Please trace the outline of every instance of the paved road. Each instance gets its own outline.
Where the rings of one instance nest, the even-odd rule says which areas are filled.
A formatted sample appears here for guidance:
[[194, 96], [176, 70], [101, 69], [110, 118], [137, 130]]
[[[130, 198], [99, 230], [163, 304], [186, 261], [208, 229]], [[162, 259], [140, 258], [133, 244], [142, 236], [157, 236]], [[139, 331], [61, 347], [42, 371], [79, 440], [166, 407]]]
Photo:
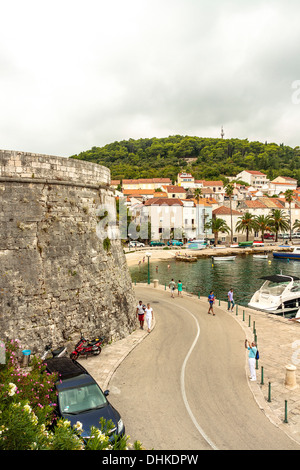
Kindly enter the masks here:
[[244, 345], [244, 333], [235, 320], [216, 307], [216, 316], [208, 315], [206, 306], [188, 297], [171, 299], [168, 292], [136, 287], [137, 296], [145, 302], [150, 301], [156, 317], [156, 328], [131, 353], [123, 362], [116, 371], [110, 382], [110, 400], [120, 411], [126, 425], [126, 431], [131, 437], [131, 441], [139, 439], [147, 449], [166, 450], [198, 450], [211, 449], [228, 450], [295, 449], [300, 450], [300, 446], [293, 441], [282, 431], [271, 423], [257, 405], [247, 383], [246, 359]]

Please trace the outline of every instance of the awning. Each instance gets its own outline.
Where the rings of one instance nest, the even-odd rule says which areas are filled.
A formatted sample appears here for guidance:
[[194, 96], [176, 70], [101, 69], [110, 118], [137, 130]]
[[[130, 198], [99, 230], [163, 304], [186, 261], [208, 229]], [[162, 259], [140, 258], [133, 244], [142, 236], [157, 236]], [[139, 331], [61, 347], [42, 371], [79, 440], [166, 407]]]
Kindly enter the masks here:
[[300, 278], [295, 276], [291, 276], [275, 274], [275, 275], [261, 277], [260, 279], [267, 280], [277, 283], [285, 282], [289, 282], [292, 280], [299, 280]]

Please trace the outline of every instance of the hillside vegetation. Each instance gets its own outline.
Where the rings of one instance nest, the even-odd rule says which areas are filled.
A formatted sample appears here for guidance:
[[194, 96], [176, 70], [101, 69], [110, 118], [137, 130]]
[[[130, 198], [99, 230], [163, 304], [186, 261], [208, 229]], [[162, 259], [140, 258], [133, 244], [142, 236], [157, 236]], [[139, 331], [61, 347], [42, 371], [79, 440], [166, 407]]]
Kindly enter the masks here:
[[229, 176], [234, 176], [244, 169], [251, 170], [259, 170], [267, 174], [268, 178], [272, 180], [278, 176], [289, 176], [297, 179], [300, 185], [300, 147], [294, 148], [281, 144], [234, 139], [208, 138], [175, 135], [164, 138], [146, 138], [125, 140], [108, 144], [102, 147], [95, 147], [70, 157], [100, 164], [111, 169], [111, 179], [126, 179], [164, 177], [168, 177], [175, 181], [179, 171], [190, 171], [196, 179], [224, 179]]

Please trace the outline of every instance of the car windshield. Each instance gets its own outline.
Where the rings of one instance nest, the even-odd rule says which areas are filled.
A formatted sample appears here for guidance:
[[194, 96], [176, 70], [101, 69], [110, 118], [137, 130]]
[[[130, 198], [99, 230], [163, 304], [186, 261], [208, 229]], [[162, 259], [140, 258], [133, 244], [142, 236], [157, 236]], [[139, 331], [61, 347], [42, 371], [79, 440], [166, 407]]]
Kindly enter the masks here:
[[92, 409], [99, 408], [105, 406], [107, 402], [105, 397], [103, 393], [99, 387], [95, 383], [90, 385], [83, 386], [76, 388], [72, 388], [60, 391], [59, 394], [59, 403], [60, 409], [62, 414], [75, 414], [84, 412]]

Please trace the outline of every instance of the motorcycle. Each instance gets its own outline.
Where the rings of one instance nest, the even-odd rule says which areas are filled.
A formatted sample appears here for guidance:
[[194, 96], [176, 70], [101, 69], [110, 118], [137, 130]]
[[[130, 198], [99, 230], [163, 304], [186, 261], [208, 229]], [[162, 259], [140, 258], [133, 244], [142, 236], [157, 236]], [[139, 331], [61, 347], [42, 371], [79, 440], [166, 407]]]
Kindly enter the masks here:
[[52, 343], [46, 345], [43, 353], [41, 357], [42, 360], [45, 360], [51, 352], [52, 356], [49, 357], [62, 357], [67, 356], [67, 348], [63, 346], [54, 350], [50, 349], [52, 348]]
[[86, 359], [88, 356], [95, 355], [99, 355], [101, 352], [101, 345], [104, 341], [104, 337], [96, 338], [92, 340], [86, 340], [82, 334], [81, 333], [81, 338], [75, 346], [75, 347], [74, 351], [70, 354], [70, 358], [75, 360], [80, 356], [86, 356]]

